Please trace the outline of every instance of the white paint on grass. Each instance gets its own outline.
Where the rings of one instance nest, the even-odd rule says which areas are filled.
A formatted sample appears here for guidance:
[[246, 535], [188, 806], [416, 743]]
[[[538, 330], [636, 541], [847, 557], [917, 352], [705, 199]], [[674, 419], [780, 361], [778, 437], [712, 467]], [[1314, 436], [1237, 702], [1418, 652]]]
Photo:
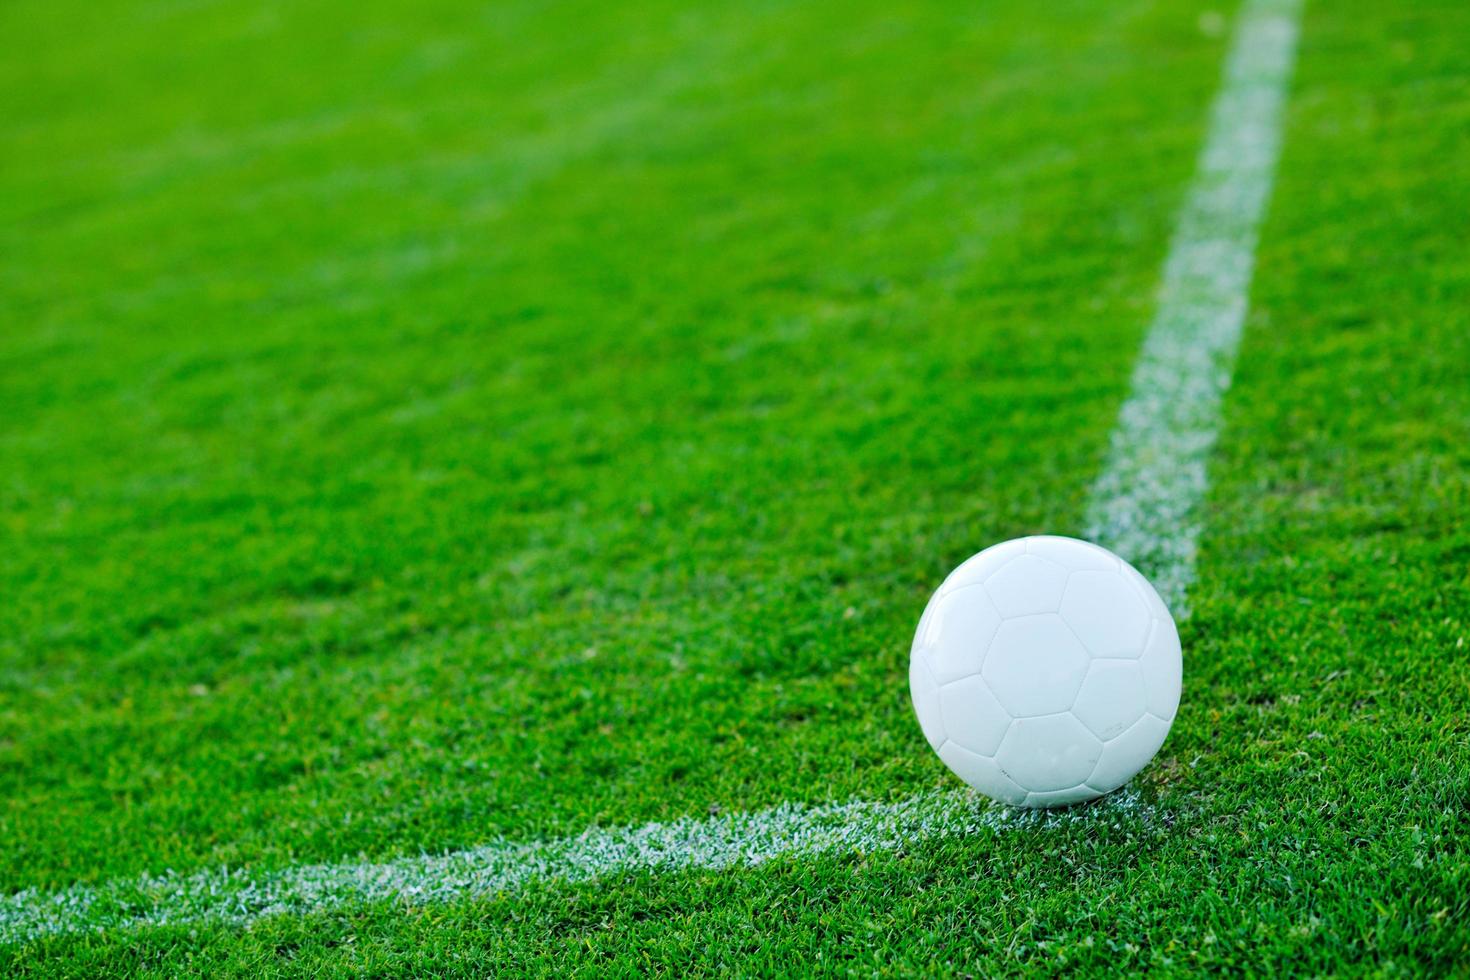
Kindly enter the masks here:
[[[497, 841], [471, 850], [385, 862], [310, 865], [270, 873], [232, 868], [163, 875], [48, 892], [28, 891], [0, 898], [0, 944], [22, 943], [52, 934], [199, 922], [246, 924], [262, 917], [389, 901], [418, 905], [509, 893], [532, 882], [580, 882], [617, 875], [752, 866], [774, 859], [889, 851], [926, 841], [1000, 831], [1019, 826], [1042, 828], [1083, 821], [1098, 828], [1121, 818], [1147, 822], [1150, 814], [1126, 791], [1088, 808], [1042, 814], [986, 805], [963, 792], [925, 794], [895, 803], [858, 801], [820, 806], [785, 805], [764, 811], [584, 833], [576, 837], [542, 842]], [[1299, 0], [1246, 0], [1212, 118], [1210, 132], [1165, 265], [1160, 304], [1114, 437], [1108, 466], [1094, 488], [1089, 535], [1144, 566], [1176, 609], [1193, 576], [1200, 501], [1206, 488], [1206, 459], [1218, 431], [1220, 402], [1228, 382], [1246, 308], [1256, 237], [1278, 155], [1280, 116], [1295, 49]]]
[[503, 895], [532, 882], [579, 882], [616, 876], [754, 866], [776, 859], [897, 851], [907, 846], [1022, 827], [1046, 829], [1084, 822], [1093, 827], [1142, 828], [1152, 819], [1152, 811], [1125, 792], [1087, 810], [1025, 811], [988, 804], [964, 791], [923, 794], [893, 803], [862, 801], [814, 806], [786, 804], [768, 810], [610, 830], [593, 829], [575, 837], [542, 842], [499, 841], [469, 850], [376, 863], [348, 863], [301, 866], [270, 874], [231, 868], [155, 876], [97, 886], [76, 886], [52, 893], [23, 892], [0, 900], [0, 944], [22, 943], [53, 934], [206, 922], [245, 924], [269, 915], [303, 915], [327, 909], [383, 902], [423, 905]]
[[1188, 613], [1184, 603], [1194, 570], [1203, 517], [1199, 509], [1208, 487], [1207, 463], [1219, 430], [1223, 395], [1229, 385], [1246, 312], [1259, 227], [1270, 192], [1281, 141], [1281, 118], [1296, 49], [1301, 0], [1246, 0], [1213, 109], [1210, 127], [1164, 266], [1157, 310], [1112, 439], [1108, 461], [1092, 492], [1086, 536], [1124, 556], [1148, 575], [1177, 618]]

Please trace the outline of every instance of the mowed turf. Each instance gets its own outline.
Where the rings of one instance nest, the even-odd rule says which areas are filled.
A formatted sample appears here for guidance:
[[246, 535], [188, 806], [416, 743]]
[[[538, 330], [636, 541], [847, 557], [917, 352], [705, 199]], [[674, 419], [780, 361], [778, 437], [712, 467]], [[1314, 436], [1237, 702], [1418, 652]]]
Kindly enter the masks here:
[[[449, 43], [406, 10], [305, 9], [202, 62], [188, 112], [135, 95], [131, 139], [82, 153], [87, 126], [54, 104], [50, 124], [17, 125], [13, 306], [29, 327], [9, 338], [8, 509], [18, 545], [5, 555], [8, 726], [4, 879], [11, 888], [247, 861], [253, 867], [470, 845], [494, 836], [575, 833], [590, 825], [908, 791], [945, 780], [922, 745], [902, 681], [915, 614], [942, 574], [984, 543], [1034, 528], [1067, 526], [1080, 511], [1150, 311], [1150, 294], [1182, 183], [1189, 176], [1221, 44], [1198, 32], [1193, 17], [1125, 6], [1106, 12], [871, 8], [523, 12], [502, 38], [460, 10], [439, 31], [480, 44], [433, 73], [409, 73], [401, 63]], [[173, 36], [208, 38], [246, 16], [242, 8], [186, 10], [163, 22]], [[154, 23], [101, 65], [167, 55]], [[212, 110], [232, 121], [259, 97], [261, 118], [203, 133]], [[1164, 99], [1150, 81], [1161, 70], [1183, 79]]]
[[[904, 672], [913, 619], [945, 570], [983, 544], [1029, 531], [1075, 532], [1148, 318], [1167, 237], [1199, 145], [1225, 42], [1216, 11], [1184, 3], [679, 7], [98, 5], [66, 12], [22, 2], [0, 13], [13, 45], [1, 88], [1, 488], [6, 544], [0, 551], [0, 886], [11, 891], [175, 869], [382, 857], [791, 801], [900, 797], [951, 782], [910, 718]], [[1214, 479], [1186, 649], [1186, 696], [1170, 742], [1139, 782], [1142, 804], [1095, 821], [1041, 821], [906, 852], [778, 861], [759, 869], [558, 885], [448, 907], [347, 909], [235, 928], [199, 924], [52, 939], [0, 952], [9, 973], [691, 972], [1049, 972], [1063, 965], [1452, 972], [1470, 962], [1467, 750], [1470, 362], [1463, 236], [1470, 143], [1469, 16], [1449, 3], [1397, 14], [1357, 1], [1308, 8], [1280, 175]]]

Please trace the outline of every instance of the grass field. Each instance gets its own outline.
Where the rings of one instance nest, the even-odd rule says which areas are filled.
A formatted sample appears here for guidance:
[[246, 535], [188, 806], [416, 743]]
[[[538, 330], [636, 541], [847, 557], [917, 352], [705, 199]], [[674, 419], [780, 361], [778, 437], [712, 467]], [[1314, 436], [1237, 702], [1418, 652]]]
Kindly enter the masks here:
[[[777, 807], [905, 800], [959, 786], [923, 741], [907, 698], [907, 650], [920, 609], [947, 570], [986, 544], [1031, 532], [1079, 533], [1154, 307], [1160, 272], [1206, 130], [1236, 10], [1182, 0], [671, 4], [163, 0], [56, 4], [11, 0], [0, 11], [9, 50], [0, 78], [0, 897], [229, 867], [261, 875]], [[546, 878], [446, 902], [370, 900], [233, 923], [207, 920], [64, 932], [0, 946], [4, 975], [971, 974], [1200, 968], [1251, 973], [1470, 974], [1470, 251], [1470, 6], [1309, 1], [1243, 342], [1214, 452], [1185, 641], [1185, 694], [1169, 741], [1123, 798], [1038, 819], [985, 810], [972, 832], [725, 867]]]

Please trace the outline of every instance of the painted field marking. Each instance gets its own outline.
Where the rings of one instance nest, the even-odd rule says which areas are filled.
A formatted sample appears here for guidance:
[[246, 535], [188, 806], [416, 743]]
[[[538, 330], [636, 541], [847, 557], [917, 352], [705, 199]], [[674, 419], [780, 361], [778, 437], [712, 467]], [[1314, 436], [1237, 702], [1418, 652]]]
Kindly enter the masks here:
[[[539, 880], [585, 881], [614, 874], [751, 866], [777, 858], [891, 851], [915, 842], [1015, 828], [1149, 819], [1148, 811], [1126, 790], [1082, 810], [1039, 813], [987, 806], [965, 792], [927, 793], [894, 803], [856, 801], [816, 806], [789, 804], [762, 811], [610, 830], [592, 829], [576, 837], [543, 842], [498, 841], [469, 850], [383, 862], [310, 865], [273, 872], [227, 869], [155, 876], [47, 892], [31, 890], [0, 898], [0, 944], [23, 943], [53, 934], [203, 922], [246, 924], [264, 917], [384, 901], [423, 904], [500, 894]], [[1145, 567], [1177, 614], [1193, 575], [1200, 526], [1197, 508], [1207, 488], [1207, 457], [1219, 431], [1221, 398], [1228, 385], [1244, 319], [1257, 236], [1279, 151], [1281, 114], [1295, 55], [1300, 0], [1245, 0], [1206, 140], [1164, 268], [1159, 305], [1112, 441], [1108, 465], [1094, 487], [1087, 534]]]
[[1177, 224], [1164, 269], [1156, 314], [1133, 374], [1131, 394], [1121, 409], [1107, 462], [1091, 493], [1085, 536], [1121, 554], [1148, 575], [1177, 619], [1187, 615], [1186, 595], [1193, 578], [1203, 520], [1199, 509], [1208, 488], [1207, 462], [1220, 428], [1222, 397], [1229, 386], [1246, 313], [1260, 223], [1271, 191], [1281, 140], [1281, 118], [1295, 56], [1301, 0], [1246, 0], [1226, 65], [1224, 82], [1214, 104], [1209, 134]]
[[1103, 821], [1134, 827], [1149, 823], [1153, 812], [1125, 791], [1085, 811], [1030, 811], [990, 806], [968, 793], [959, 790], [922, 794], [896, 802], [857, 801], [817, 806], [786, 804], [762, 811], [617, 829], [591, 829], [576, 837], [533, 843], [498, 841], [468, 850], [375, 863], [347, 863], [301, 866], [271, 873], [223, 869], [148, 877], [96, 886], [75, 886], [53, 893], [24, 892], [0, 900], [0, 945], [20, 943], [55, 934], [208, 922], [241, 925], [272, 915], [303, 915], [328, 909], [378, 902], [433, 904], [512, 892], [532, 881], [581, 882], [610, 876], [754, 866], [777, 858], [892, 851], [924, 841], [1002, 832], [1011, 827], [1048, 828]]

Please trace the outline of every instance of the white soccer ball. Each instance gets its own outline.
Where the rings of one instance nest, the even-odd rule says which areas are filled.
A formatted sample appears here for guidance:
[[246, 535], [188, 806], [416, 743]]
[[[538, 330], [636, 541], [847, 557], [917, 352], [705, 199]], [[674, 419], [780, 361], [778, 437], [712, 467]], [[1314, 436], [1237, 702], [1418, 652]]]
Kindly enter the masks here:
[[1093, 799], [1124, 784], [1150, 761], [1162, 744], [1176, 714], [1182, 683], [1181, 647], [1173, 617], [1151, 584], [1127, 563], [1102, 547], [1066, 537], [1036, 536], [1001, 543], [976, 554], [953, 571], [930, 600], [917, 629], [910, 661], [911, 695], [924, 735], [946, 765], [968, 784], [993, 799], [1030, 807], [1060, 806]]

